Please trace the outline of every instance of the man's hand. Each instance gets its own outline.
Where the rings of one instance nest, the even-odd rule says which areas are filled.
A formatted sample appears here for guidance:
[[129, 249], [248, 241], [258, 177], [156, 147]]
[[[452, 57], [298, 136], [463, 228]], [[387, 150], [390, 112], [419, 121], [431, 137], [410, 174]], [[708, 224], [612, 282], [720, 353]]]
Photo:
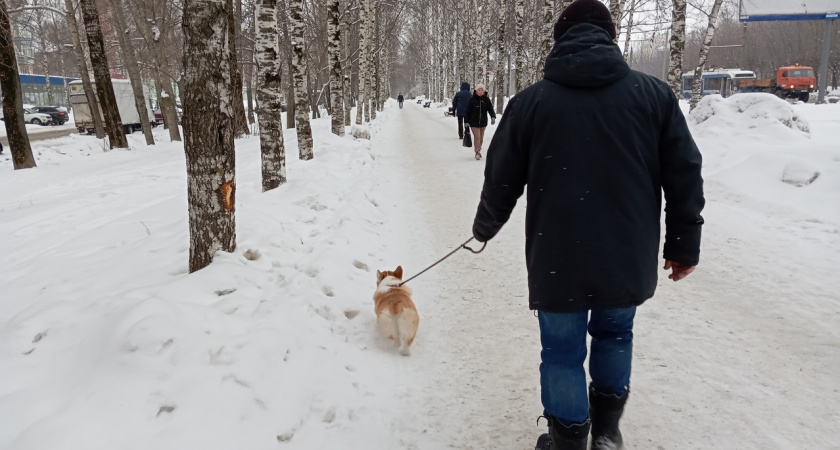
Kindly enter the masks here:
[[687, 266], [674, 261], [666, 260], [664, 267], [665, 270], [672, 270], [672, 273], [667, 277], [675, 282], [684, 278], [690, 274], [695, 270], [696, 266]]
[[494, 118], [493, 116], [491, 119], [491, 125], [494, 125], [496, 120], [495, 116]]

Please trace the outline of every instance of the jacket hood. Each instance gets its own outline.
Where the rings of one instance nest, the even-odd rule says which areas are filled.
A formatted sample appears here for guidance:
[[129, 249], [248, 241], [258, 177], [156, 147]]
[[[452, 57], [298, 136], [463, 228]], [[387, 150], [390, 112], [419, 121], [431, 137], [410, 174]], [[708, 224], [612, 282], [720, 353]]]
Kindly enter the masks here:
[[573, 26], [556, 41], [546, 61], [544, 78], [563, 85], [577, 87], [596, 87], [609, 84], [627, 75], [630, 70], [619, 49], [605, 30], [595, 25], [586, 23]]
[[461, 87], [462, 92], [464, 90], [465, 90], [469, 91], [470, 87], [470, 84], [467, 82], [462, 82]]

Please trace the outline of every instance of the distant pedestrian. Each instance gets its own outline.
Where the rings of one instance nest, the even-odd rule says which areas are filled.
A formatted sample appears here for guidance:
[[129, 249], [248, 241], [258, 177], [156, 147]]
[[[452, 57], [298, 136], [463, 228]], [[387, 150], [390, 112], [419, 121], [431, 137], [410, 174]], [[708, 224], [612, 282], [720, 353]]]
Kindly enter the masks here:
[[452, 104], [453, 113], [456, 117], [458, 122], [458, 131], [459, 139], [463, 139], [464, 137], [465, 118], [467, 113], [467, 108], [471, 95], [470, 90], [470, 86], [468, 82], [463, 82], [461, 85], [461, 90], [457, 93], [453, 99]]
[[[540, 371], [541, 400], [549, 431], [537, 440], [537, 450], [585, 450], [591, 432], [592, 450], [621, 449], [624, 443], [618, 425], [629, 397], [635, 309], [653, 296], [657, 286], [660, 239], [660, 218], [664, 191], [665, 215], [664, 269], [672, 271], [668, 278], [677, 282], [692, 273], [699, 260], [704, 199], [701, 155], [692, 138], [677, 99], [663, 81], [630, 69], [614, 41], [616, 29], [608, 9], [598, 0], [577, 0], [562, 12], [554, 29], [554, 46], [546, 60], [544, 79], [519, 92], [509, 103], [489, 148], [480, 203], [474, 220], [473, 235], [480, 243], [492, 239], [507, 221], [526, 186], [525, 249], [527, 265], [530, 309], [537, 311], [542, 349]], [[589, 386], [584, 364], [589, 349]], [[587, 333], [593, 337], [587, 350]]]
[[399, 108], [402, 109], [403, 107], [404, 98], [401, 92], [398, 96], [397, 99], [399, 104]]
[[466, 121], [472, 130], [475, 155], [475, 159], [478, 160], [482, 157], [481, 152], [485, 128], [488, 124], [488, 113], [490, 117], [490, 124], [495, 124], [496, 116], [492, 103], [485, 91], [485, 86], [482, 84], [478, 84], [474, 93], [468, 102]]

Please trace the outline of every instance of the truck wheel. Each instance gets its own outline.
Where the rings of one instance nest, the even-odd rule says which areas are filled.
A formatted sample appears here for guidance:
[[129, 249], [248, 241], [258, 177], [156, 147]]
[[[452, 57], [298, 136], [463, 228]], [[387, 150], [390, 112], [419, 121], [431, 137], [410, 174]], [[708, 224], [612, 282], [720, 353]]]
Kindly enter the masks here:
[[801, 93], [799, 99], [801, 101], [804, 103], [806, 103], [808, 102], [810, 98], [810, 94], [808, 93]]
[[780, 89], [778, 89], [774, 92], [777, 97], [781, 99], [785, 99], [785, 95], [783, 91]]

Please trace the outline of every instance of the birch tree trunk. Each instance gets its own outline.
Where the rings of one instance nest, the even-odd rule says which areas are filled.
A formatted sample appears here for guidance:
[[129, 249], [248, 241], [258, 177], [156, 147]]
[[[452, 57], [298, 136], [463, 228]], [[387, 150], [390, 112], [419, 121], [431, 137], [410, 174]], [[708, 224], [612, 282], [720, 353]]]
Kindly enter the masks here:
[[699, 54], [698, 64], [694, 72], [694, 77], [692, 85], [692, 94], [690, 102], [690, 110], [694, 110], [702, 95], [702, 75], [706, 62], [712, 41], [714, 37], [717, 20], [722, 0], [715, 0], [711, 11], [704, 41]]
[[97, 8], [93, 0], [80, 0], [86, 31], [89, 50], [97, 91], [105, 122], [105, 131], [109, 138], [109, 148], [127, 148], [128, 144], [117, 106], [116, 99], [110, 77], [108, 61], [106, 56], [103, 38], [99, 21]]
[[616, 36], [614, 40], [617, 44], [621, 29], [621, 19], [623, 11], [625, 0], [610, 0], [610, 13], [614, 24], [616, 28]]
[[146, 145], [156, 145], [151, 132], [151, 124], [148, 118], [147, 107], [143, 91], [142, 79], [134, 50], [133, 44], [125, 38], [128, 28], [124, 13], [122, 0], [112, 0], [111, 2], [117, 24], [116, 35], [120, 46], [123, 52], [125, 65], [129, 75], [130, 82], [132, 89], [136, 108], [140, 119], [142, 131], [145, 137]]
[[634, 22], [634, 15], [635, 13], [637, 0], [632, 0], [630, 6], [628, 13], [628, 22], [625, 42], [623, 54], [625, 61], [629, 57], [632, 34]]
[[331, 130], [333, 134], [340, 136], [344, 136], [344, 110], [342, 96], [341, 46], [341, 30], [339, 21], [340, 15], [340, 0], [330, 0], [327, 6], [329, 19], [328, 26], [329, 52], [330, 76]]
[[537, 70], [535, 76], [535, 80], [538, 81], [543, 78], [544, 72], [545, 61], [553, 46], [554, 6], [554, 0], [543, 0], [543, 27], [542, 32], [543, 36], [542, 45], [542, 54], [538, 60]]
[[235, 173], [233, 87], [230, 56], [226, 41], [230, 36], [230, 22], [233, 18], [230, 0], [184, 0], [183, 27], [185, 46], [183, 65], [185, 73], [184, 111], [185, 151], [186, 156], [190, 239], [189, 271], [194, 272], [209, 265], [217, 251], [233, 252], [236, 246], [235, 221]]
[[368, 17], [370, 14], [370, 5], [369, 0], [360, 0], [359, 17], [359, 53], [358, 62], [359, 67], [358, 84], [358, 96], [356, 118], [356, 124], [361, 125], [364, 121], [364, 110], [366, 106], [368, 83], [368, 68], [369, 64], [368, 47], [368, 30], [369, 26]]
[[352, 85], [351, 81], [352, 69], [352, 63], [350, 55], [350, 42], [351, 38], [350, 31], [351, 25], [350, 0], [341, 0], [342, 4], [342, 26], [341, 33], [343, 46], [342, 57], [342, 84], [344, 116], [344, 126], [351, 126], [352, 98]]
[[24, 120], [22, 92], [20, 84], [19, 72], [12, 33], [10, 18], [5, 0], [0, 0], [0, 92], [2, 92], [2, 106], [4, 118], [4, 124], [15, 170], [36, 167], [36, 163], [31, 148]]
[[507, 7], [507, 0], [501, 0], [499, 7], [500, 18], [499, 19], [499, 27], [497, 37], [497, 44], [498, 52], [495, 69], [497, 83], [496, 92], [496, 105], [498, 114], [502, 114], [504, 110], [504, 105], [505, 97], [508, 92], [506, 81], [506, 69], [505, 65], [506, 55], [506, 33]]
[[515, 66], [514, 84], [515, 88], [515, 93], [519, 93], [523, 88], [523, 80], [525, 69], [524, 51], [523, 42], [523, 22], [524, 0], [515, 0], [514, 14], [515, 18]]
[[368, 26], [369, 37], [368, 39], [370, 48], [369, 77], [367, 99], [366, 118], [368, 122], [375, 120], [378, 100], [377, 96], [379, 77], [379, 58], [381, 49], [378, 45], [380, 22], [379, 18], [380, 10], [378, 3], [372, 0], [372, 13], [368, 16], [372, 23]]
[[687, 4], [687, 0], [673, 0], [673, 6], [670, 39], [670, 57], [668, 69], [667, 83], [677, 98], [680, 98], [680, 93], [683, 55], [685, 44], [686, 14]]
[[[235, 137], [238, 137], [250, 134], [247, 119], [245, 112], [243, 97], [243, 82], [242, 73], [239, 66], [236, 39], [240, 33], [238, 31], [239, 25], [237, 20], [233, 19], [228, 24], [228, 30], [229, 36], [227, 40], [227, 49], [230, 54], [230, 65], [234, 102], [233, 101], [235, 128]], [[227, 8], [233, 11], [233, 0], [228, 0]], [[236, 0], [239, 6], [241, 0]]]
[[279, 57], [280, 50], [277, 38], [277, 0], [256, 0], [255, 20], [256, 58], [258, 69], [257, 98], [259, 105], [258, 113], [262, 168], [262, 186], [263, 192], [273, 189], [286, 182], [285, 150], [283, 133], [281, 104], [282, 102], [281, 69]]
[[105, 135], [105, 129], [98, 103], [90, 77], [85, 55], [81, 43], [78, 25], [75, 14], [73, 0], [64, 0], [66, 11], [66, 18], [70, 33], [71, 41], [82, 81], [83, 88], [93, 121], [96, 135], [98, 139], [102, 139]]
[[295, 97], [295, 127], [297, 134], [299, 158], [303, 160], [311, 160], [313, 156], [313, 144], [309, 114], [306, 72], [306, 62], [304, 52], [304, 37], [303, 0], [290, 0], [289, 5], [291, 28], [291, 37], [293, 76]]

